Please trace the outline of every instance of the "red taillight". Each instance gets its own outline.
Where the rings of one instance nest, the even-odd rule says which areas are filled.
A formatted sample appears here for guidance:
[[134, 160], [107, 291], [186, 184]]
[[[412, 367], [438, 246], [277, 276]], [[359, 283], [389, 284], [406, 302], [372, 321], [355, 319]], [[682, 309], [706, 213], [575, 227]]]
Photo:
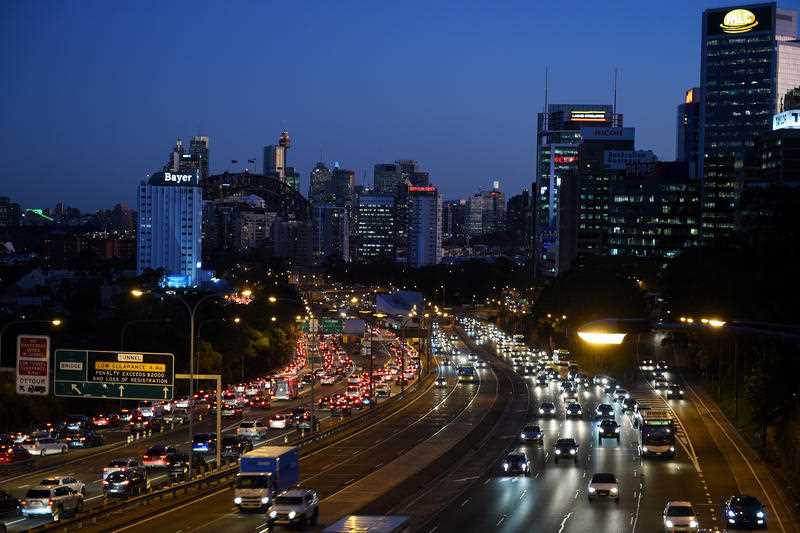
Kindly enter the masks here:
[[27, 500], [21, 500], [20, 504], [23, 506], [27, 506], [28, 503]]
[[48, 506], [52, 506], [53, 504], [54, 503], [52, 499], [49, 499], [48, 502]]

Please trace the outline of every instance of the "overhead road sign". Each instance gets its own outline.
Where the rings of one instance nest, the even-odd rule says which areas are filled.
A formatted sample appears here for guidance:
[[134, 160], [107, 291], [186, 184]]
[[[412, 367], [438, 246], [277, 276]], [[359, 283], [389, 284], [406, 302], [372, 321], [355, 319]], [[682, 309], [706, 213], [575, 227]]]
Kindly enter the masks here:
[[86, 350], [56, 350], [55, 354], [54, 387], [56, 396], [62, 396], [92, 398], [111, 398], [135, 400], [171, 400], [174, 394], [174, 355], [165, 353], [125, 352]]

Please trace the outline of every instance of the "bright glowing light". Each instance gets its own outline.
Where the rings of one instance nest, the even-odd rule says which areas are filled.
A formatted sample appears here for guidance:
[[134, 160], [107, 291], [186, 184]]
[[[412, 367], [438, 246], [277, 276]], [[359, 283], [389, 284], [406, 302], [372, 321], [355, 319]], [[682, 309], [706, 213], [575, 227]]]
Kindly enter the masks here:
[[239, 317], [235, 317], [233, 320], [236, 324], [240, 323], [241, 319]]
[[138, 289], [132, 289], [130, 292], [130, 294], [134, 297], [141, 297], [144, 293], [142, 290]]
[[245, 297], [249, 297], [252, 295], [252, 291], [248, 289], [246, 289], [241, 291], [241, 295]]
[[62, 324], [62, 320], [60, 319], [53, 319], [51, 322], [52, 325], [58, 327], [56, 326], [60, 326]]
[[622, 343], [626, 335], [625, 333], [590, 332], [579, 331], [578, 335], [581, 339], [590, 344], [603, 345], [618, 345]]
[[709, 318], [708, 323], [711, 327], [718, 328], [723, 327], [726, 323], [727, 322], [721, 320], [715, 319], [710, 319]]
[[275, 316], [272, 316], [270, 319], [271, 322], [275, 322], [277, 320]]
[[[268, 300], [271, 303], [275, 303], [277, 300], [278, 299], [274, 296], [270, 296], [269, 295]], [[308, 307], [307, 308], [308, 310]]]

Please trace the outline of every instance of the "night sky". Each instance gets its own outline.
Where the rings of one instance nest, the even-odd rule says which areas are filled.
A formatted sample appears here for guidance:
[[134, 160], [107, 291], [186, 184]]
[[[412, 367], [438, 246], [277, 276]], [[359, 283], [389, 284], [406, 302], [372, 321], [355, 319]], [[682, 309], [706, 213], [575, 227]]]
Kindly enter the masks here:
[[[137, 182], [164, 164], [175, 139], [203, 133], [211, 137], [211, 172], [243, 168], [229, 160], [255, 158], [260, 172], [263, 145], [275, 143], [281, 130], [288, 130], [293, 141], [288, 161], [302, 174], [301, 189], [306, 194], [309, 170], [317, 160], [338, 161], [372, 183], [372, 164], [404, 158], [417, 159], [449, 198], [465, 196], [499, 179], [509, 195], [529, 186], [533, 175], [536, 113], [543, 109], [545, 65], [550, 65], [550, 103], [611, 103], [613, 67], [620, 67], [618, 106], [627, 126], [636, 126], [637, 149], [652, 149], [663, 159], [674, 159], [675, 115], [685, 89], [698, 83], [700, 27], [703, 8], [734, 4], [726, 1], [496, 1], [475, 2], [303, 1], [145, 2], [8, 0], [0, 2], [0, 97], [0, 195], [9, 195], [25, 207], [52, 206], [59, 200], [88, 211], [125, 201], [134, 206]], [[780, 2], [780, 6], [797, 9], [797, 1]]]

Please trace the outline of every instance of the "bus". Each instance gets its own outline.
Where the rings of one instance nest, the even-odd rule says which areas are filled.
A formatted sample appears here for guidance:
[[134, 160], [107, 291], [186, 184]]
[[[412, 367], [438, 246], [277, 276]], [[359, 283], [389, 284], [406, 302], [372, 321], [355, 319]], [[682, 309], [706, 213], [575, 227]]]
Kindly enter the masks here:
[[474, 366], [470, 365], [460, 365], [457, 369], [458, 381], [461, 383], [472, 383], [478, 380], [476, 372]]
[[640, 411], [636, 414], [639, 432], [638, 441], [638, 449], [641, 457], [660, 456], [671, 458], [675, 457], [675, 422], [672, 413], [668, 410], [647, 409]]

